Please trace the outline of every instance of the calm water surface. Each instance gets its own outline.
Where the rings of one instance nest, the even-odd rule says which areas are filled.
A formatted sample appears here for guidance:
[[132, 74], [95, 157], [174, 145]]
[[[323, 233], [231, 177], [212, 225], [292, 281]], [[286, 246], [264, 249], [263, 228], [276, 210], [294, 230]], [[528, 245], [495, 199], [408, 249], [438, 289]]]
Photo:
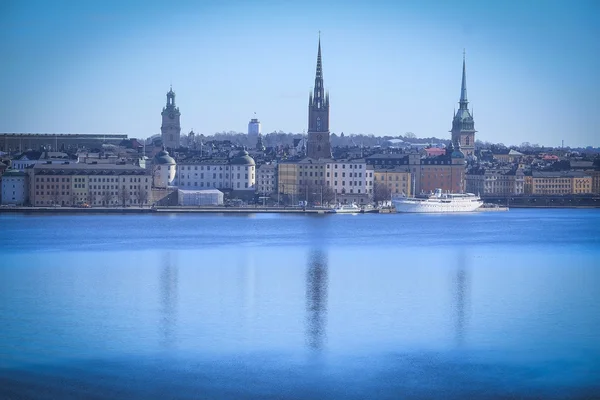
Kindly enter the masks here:
[[0, 398], [174, 398], [263, 399], [544, 398], [599, 398], [600, 390], [600, 210], [512, 210], [507, 213], [433, 216], [423, 215], [22, 215], [0, 214]]

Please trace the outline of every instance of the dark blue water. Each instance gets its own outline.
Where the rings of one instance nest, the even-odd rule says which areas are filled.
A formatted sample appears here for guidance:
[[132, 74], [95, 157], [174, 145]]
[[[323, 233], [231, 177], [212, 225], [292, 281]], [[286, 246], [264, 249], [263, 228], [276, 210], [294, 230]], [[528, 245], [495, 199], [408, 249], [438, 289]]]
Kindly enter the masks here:
[[457, 398], [599, 398], [600, 390], [600, 210], [512, 210], [507, 213], [483, 213], [468, 215], [272, 215], [0, 215], [0, 398], [169, 398], [350, 399]]

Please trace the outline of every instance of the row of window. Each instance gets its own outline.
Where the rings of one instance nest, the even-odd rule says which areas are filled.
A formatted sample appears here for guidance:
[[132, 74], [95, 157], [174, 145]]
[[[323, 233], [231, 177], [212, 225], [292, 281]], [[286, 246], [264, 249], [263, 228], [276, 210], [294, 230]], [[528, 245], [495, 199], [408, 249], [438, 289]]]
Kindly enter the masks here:
[[[213, 171], [219, 170], [223, 170], [224, 167], [226, 171], [229, 171], [229, 166], [213, 166]], [[182, 171], [186, 170], [186, 166], [179, 166], [179, 170]], [[205, 170], [205, 166], [200, 165], [200, 170], [203, 171]], [[206, 171], [210, 171], [211, 170], [211, 166], [206, 166]], [[192, 170], [192, 166], [187, 166], [188, 171]], [[193, 170], [199, 170], [198, 166], [194, 166]], [[237, 171], [241, 170], [241, 166], [237, 166]], [[244, 170], [248, 171], [249, 167], [245, 166]], [[231, 170], [233, 171], [235, 167], [231, 166]], [[250, 167], [252, 169], [255, 167], [251, 166]]]
[[[186, 179], [184, 178], [190, 179], [190, 174], [186, 174], [188, 176], [182, 175], [180, 179]], [[218, 179], [223, 179], [223, 173], [219, 173]], [[200, 179], [204, 179], [204, 173], [200, 173]], [[217, 173], [213, 173], [213, 179], [217, 179]], [[229, 179], [229, 173], [225, 173], [225, 179]], [[241, 179], [241, 174], [237, 172], [237, 179]], [[248, 179], [248, 173], [246, 173], [244, 179]], [[250, 179], [254, 179], [254, 174], [252, 174]], [[197, 177], [199, 173], [195, 173], [194, 176]], [[231, 175], [232, 179], [233, 177], [233, 172]], [[207, 179], [209, 175], [207, 173]]]
[[[56, 178], [52, 177], [48, 178], [40, 177], [36, 177], [36, 182], [63, 182], [70, 183], [70, 178]], [[89, 178], [89, 182], [119, 182], [119, 178]], [[146, 182], [148, 182], [148, 178], [142, 178], [137, 177], [132, 178], [130, 177], [128, 182], [142, 182], [142, 179]], [[75, 182], [86, 182], [85, 178], [73, 178]], [[122, 182], [126, 182], [126, 178], [122, 178]]]
[[[201, 181], [199, 185], [198, 186], [198, 182], [193, 182], [193, 186], [191, 181], [187, 185], [186, 183], [182, 181], [180, 184], [181, 187], [205, 187], [210, 188], [208, 187], [217, 188], [229, 188], [232, 186], [228, 183], [220, 182], [212, 182], [212, 186], [210, 182], [206, 182], [206, 183]], [[237, 182], [236, 188], [241, 189], [242, 187], [240, 182]], [[243, 188], [249, 188], [249, 186], [247, 182], [245, 182]]]

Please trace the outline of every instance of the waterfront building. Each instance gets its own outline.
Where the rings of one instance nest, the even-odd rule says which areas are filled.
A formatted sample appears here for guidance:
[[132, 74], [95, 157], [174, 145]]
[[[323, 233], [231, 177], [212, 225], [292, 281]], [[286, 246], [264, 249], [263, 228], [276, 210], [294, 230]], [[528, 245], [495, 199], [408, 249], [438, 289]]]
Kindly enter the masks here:
[[266, 163], [257, 168], [256, 177], [256, 185], [258, 193], [263, 196], [267, 196], [277, 192], [277, 164], [271, 163]]
[[54, 205], [69, 206], [85, 203], [96, 206], [143, 205], [149, 202], [151, 190], [151, 178], [143, 168], [131, 165], [68, 164], [57, 165], [47, 164], [39, 164], [27, 170], [29, 177], [29, 192], [30, 204], [34, 206], [50, 206]]
[[66, 153], [62, 152], [48, 151], [27, 151], [22, 153], [10, 162], [12, 168], [23, 172], [28, 168], [32, 167], [37, 164], [64, 164], [65, 162], [74, 163], [78, 162], [78, 156], [70, 156]]
[[445, 156], [441, 156], [416, 159], [416, 157], [409, 157], [409, 162], [414, 161], [410, 166], [415, 174], [415, 179], [416, 193], [432, 193], [437, 189], [441, 189], [445, 192], [456, 193], [464, 193], [465, 189], [465, 156], [461, 149], [457, 138], [456, 144], [448, 146]]
[[592, 181], [592, 193], [596, 194], [600, 194], [600, 170], [596, 170], [598, 171], [586, 171], [585, 174], [591, 177]]
[[21, 205], [28, 204], [29, 197], [28, 192], [28, 175], [22, 171], [14, 169], [7, 169], [1, 177], [1, 204], [10, 204]]
[[60, 151], [74, 150], [85, 147], [90, 149], [99, 148], [104, 144], [118, 145], [124, 140], [128, 140], [127, 134], [106, 134], [102, 133], [96, 134], [78, 134], [44, 133], [0, 133], [0, 151], [7, 152], [13, 152], [17, 151], [24, 152], [28, 150], [40, 150], [44, 148], [55, 152]]
[[176, 163], [175, 161], [164, 148], [156, 154], [153, 160], [153, 188], [164, 189], [172, 185], [176, 175]]
[[458, 151], [455, 151], [455, 147], [451, 144], [447, 147], [444, 155], [433, 156], [427, 157], [425, 151], [417, 152], [406, 154], [378, 154], [367, 157], [367, 162], [375, 168], [399, 168], [407, 169], [411, 174], [411, 191], [415, 194], [433, 192], [437, 188], [454, 193], [463, 193], [465, 189], [465, 157], [457, 142], [457, 147]]
[[325, 162], [326, 181], [326, 185], [332, 189], [336, 195], [353, 194], [364, 195], [363, 204], [368, 198], [372, 197], [373, 191], [373, 169], [367, 169], [367, 164], [365, 159], [356, 159], [354, 160], [329, 160]]
[[180, 119], [180, 112], [178, 107], [176, 107], [175, 100], [175, 91], [174, 93], [171, 87], [167, 95], [167, 100], [166, 105], [163, 109], [161, 114], [162, 118], [161, 133], [162, 144], [166, 149], [177, 150], [180, 146], [180, 134], [181, 130]]
[[462, 150], [466, 157], [470, 158], [474, 156], [475, 144], [475, 135], [476, 131], [474, 127], [474, 120], [471, 112], [468, 108], [466, 76], [466, 63], [464, 53], [463, 56], [463, 65], [462, 74], [461, 93], [459, 103], [459, 109], [453, 113], [452, 127], [451, 131], [453, 143], [459, 143]]
[[473, 168], [467, 172], [465, 180], [466, 182], [466, 192], [473, 193], [483, 196], [502, 196], [521, 195], [525, 194], [525, 176], [522, 169], [510, 168]]
[[376, 185], [381, 184], [389, 189], [390, 194], [403, 194], [407, 196], [412, 196], [412, 187], [411, 174], [408, 166], [404, 167], [400, 166], [378, 166], [374, 168], [373, 175], [373, 184]]
[[237, 192], [246, 196], [254, 193], [256, 189], [256, 168], [254, 159], [244, 150], [238, 152], [233, 158], [215, 158], [196, 160], [189, 160], [181, 161], [177, 166], [175, 184], [178, 188], [190, 190], [206, 189], [210, 188]]
[[531, 179], [531, 195], [558, 195], [581, 194], [592, 194], [592, 177], [580, 171], [560, 171], [556, 172], [538, 171], [533, 171]]
[[297, 198], [299, 191], [299, 174], [300, 166], [297, 161], [285, 161], [278, 164], [277, 185], [278, 193], [285, 196], [289, 196], [291, 198]]
[[330, 142], [329, 119], [329, 93], [324, 91], [320, 36], [319, 39], [316, 71], [314, 88], [313, 93], [309, 94], [308, 120], [307, 157], [314, 159], [326, 159], [332, 157]]

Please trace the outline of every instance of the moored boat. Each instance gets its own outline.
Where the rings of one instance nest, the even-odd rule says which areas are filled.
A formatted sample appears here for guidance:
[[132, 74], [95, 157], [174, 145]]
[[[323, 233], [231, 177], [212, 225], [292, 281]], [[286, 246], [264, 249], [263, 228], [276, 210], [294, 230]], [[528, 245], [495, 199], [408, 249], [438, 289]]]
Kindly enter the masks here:
[[461, 194], [443, 193], [441, 189], [436, 189], [434, 193], [430, 195], [422, 197], [398, 197], [391, 200], [397, 212], [404, 213], [450, 213], [471, 212], [476, 210], [482, 206], [483, 202], [479, 196], [471, 193]]
[[351, 204], [342, 204], [337, 206], [330, 211], [333, 213], [349, 213], [353, 214], [361, 212], [361, 208], [355, 204], [353, 203]]

